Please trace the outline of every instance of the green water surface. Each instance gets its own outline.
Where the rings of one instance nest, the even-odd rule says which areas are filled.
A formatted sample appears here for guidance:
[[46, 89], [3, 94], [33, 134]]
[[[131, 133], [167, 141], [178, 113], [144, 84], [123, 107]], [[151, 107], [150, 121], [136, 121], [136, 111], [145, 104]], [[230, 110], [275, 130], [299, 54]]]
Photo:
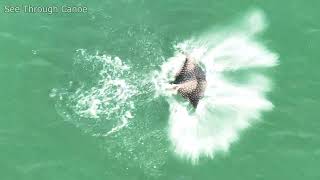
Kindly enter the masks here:
[[[320, 1], [314, 0], [305, 1], [247, 0], [240, 1], [230, 0], [113, 0], [99, 1], [95, 0], [67, 1], [49, 1], [5, 0], [0, 2], [0, 143], [0, 180], [7, 180], [135, 180], [152, 179], [175, 180], [308, 180], [320, 180], [320, 123], [319, 119], [320, 97], [320, 76], [319, 72], [320, 58], [319, 48], [320, 44]], [[52, 89], [63, 87], [72, 77], [74, 56], [77, 49], [86, 49], [92, 52], [98, 51], [119, 57], [132, 67], [133, 71], [144, 74], [158, 68], [162, 60], [172, 56], [174, 44], [202, 32], [215, 25], [223, 26], [242, 16], [253, 7], [264, 11], [269, 26], [261, 38], [268, 48], [280, 55], [279, 65], [271, 70], [270, 75], [273, 81], [273, 89], [267, 96], [275, 106], [272, 111], [263, 113], [263, 120], [242, 132], [238, 141], [232, 145], [228, 153], [218, 155], [213, 159], [202, 159], [197, 166], [175, 156], [171, 148], [167, 133], [168, 103], [164, 100], [152, 101], [142, 108], [138, 108], [135, 117], [126, 129], [109, 138], [92, 136], [60, 116], [55, 106], [56, 101], [48, 96]], [[88, 7], [88, 13], [72, 14], [59, 13], [51, 15], [44, 14], [4, 13], [4, 5], [18, 6], [26, 4], [39, 5], [82, 5]]]

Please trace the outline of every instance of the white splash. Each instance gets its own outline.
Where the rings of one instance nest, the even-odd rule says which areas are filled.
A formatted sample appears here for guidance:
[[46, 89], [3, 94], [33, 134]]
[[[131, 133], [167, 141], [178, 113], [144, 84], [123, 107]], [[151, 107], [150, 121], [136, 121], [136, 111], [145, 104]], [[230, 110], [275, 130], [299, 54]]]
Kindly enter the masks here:
[[[191, 160], [196, 163], [200, 157], [213, 157], [218, 152], [227, 152], [232, 142], [239, 138], [239, 132], [250, 125], [252, 121], [260, 119], [262, 111], [271, 110], [273, 106], [271, 102], [267, 100], [266, 94], [271, 88], [270, 80], [261, 71], [261, 69], [276, 66], [278, 57], [275, 53], [271, 52], [262, 44], [254, 40], [254, 36], [263, 30], [266, 26], [263, 15], [261, 11], [255, 11], [250, 13], [241, 24], [239, 29], [221, 32], [208, 33], [198, 38], [186, 41], [177, 45], [176, 48], [181, 49], [188, 52], [205, 66], [208, 85], [205, 92], [205, 96], [199, 103], [197, 110], [193, 113], [189, 112], [187, 106], [188, 102], [182, 103], [177, 101], [175, 97], [166, 90], [169, 81], [174, 78], [174, 72], [177, 72], [184, 60], [184, 56], [178, 53], [162, 65], [160, 72], [156, 73], [155, 85], [158, 90], [156, 95], [164, 95], [169, 102], [170, 106], [169, 129], [169, 136], [175, 151], [180, 156]], [[241, 78], [246, 79], [243, 81], [235, 81], [231, 77]]]
[[[124, 63], [122, 61], [119, 57], [112, 57], [107, 55], [91, 54], [85, 50], [81, 49], [77, 51], [77, 55], [75, 63], [75, 68], [79, 68], [81, 72], [74, 75], [79, 76], [84, 74], [88, 74], [89, 78], [87, 76], [84, 80], [80, 80], [80, 87], [78, 84], [75, 90], [71, 90], [73, 82], [70, 83], [71, 87], [64, 90], [60, 90], [60, 99], [65, 107], [61, 109], [66, 117], [72, 117], [65, 120], [70, 121], [77, 126], [84, 126], [82, 127], [86, 132], [90, 132], [96, 136], [106, 136], [119, 130], [126, 126], [133, 117], [133, 111], [135, 108], [133, 97], [137, 92], [136, 88], [130, 80], [130, 67]], [[71, 109], [71, 112], [67, 112], [67, 109]], [[55, 90], [55, 94], [57, 94], [57, 90]]]

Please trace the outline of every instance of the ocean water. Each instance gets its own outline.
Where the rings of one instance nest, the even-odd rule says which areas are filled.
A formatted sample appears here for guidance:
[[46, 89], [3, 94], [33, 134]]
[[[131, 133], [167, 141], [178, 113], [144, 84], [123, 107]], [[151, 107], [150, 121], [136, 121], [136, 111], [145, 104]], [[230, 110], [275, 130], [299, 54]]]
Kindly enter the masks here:
[[[0, 153], [0, 180], [35, 180], [39, 179], [80, 180], [94, 179], [121, 180], [207, 180], [303, 179], [320, 180], [320, 125], [318, 112], [320, 105], [320, 76], [318, 70], [320, 55], [317, 49], [320, 44], [319, 2], [315, 0], [305, 1], [293, 0], [289, 2], [248, 0], [240, 2], [232, 1], [202, 0], [198, 1], [166, 0], [155, 1], [139, 0], [74, 1], [60, 2], [46, 0], [37, 2], [4, 0], [0, 2], [0, 76], [1, 80]], [[196, 58], [205, 67], [208, 84], [204, 97], [196, 110], [192, 110], [188, 103], [167, 88], [185, 58], [181, 50]], [[43, 12], [29, 13], [23, 11], [27, 5], [42, 7], [57, 7], [59, 11], [51, 14]], [[61, 6], [86, 7], [89, 12], [77, 13], [61, 13]], [[6, 12], [9, 7], [21, 7], [20, 12]]]

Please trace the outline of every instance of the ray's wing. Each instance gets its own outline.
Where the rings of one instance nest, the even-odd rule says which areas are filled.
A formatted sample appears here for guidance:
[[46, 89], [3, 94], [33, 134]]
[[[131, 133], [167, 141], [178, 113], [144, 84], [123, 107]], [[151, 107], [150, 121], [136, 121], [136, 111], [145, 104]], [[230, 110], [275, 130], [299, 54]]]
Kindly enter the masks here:
[[201, 98], [204, 96], [204, 92], [206, 87], [206, 81], [199, 81], [198, 83], [197, 81], [197, 86], [195, 90], [194, 90], [190, 93], [188, 94], [188, 98], [190, 102], [193, 106], [195, 108], [197, 108], [197, 106]]
[[193, 94], [191, 93], [196, 90], [198, 84], [196, 80], [191, 80], [187, 81], [181, 84], [179, 84], [179, 88], [178, 92], [185, 96], [185, 95], [189, 94]]

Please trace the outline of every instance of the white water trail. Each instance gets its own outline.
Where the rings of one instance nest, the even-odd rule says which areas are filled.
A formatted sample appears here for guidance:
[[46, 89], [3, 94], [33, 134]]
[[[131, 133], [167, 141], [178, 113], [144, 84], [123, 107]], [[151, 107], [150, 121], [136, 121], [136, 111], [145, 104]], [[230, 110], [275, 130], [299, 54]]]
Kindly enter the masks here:
[[[271, 102], [266, 98], [266, 94], [271, 88], [271, 84], [269, 78], [262, 73], [261, 69], [269, 68], [276, 65], [278, 58], [276, 54], [270, 51], [262, 44], [256, 41], [254, 37], [266, 27], [262, 11], [253, 11], [247, 15], [241, 23], [235, 27], [221, 32], [212, 32], [196, 38], [178, 44], [176, 49], [182, 49], [188, 52], [205, 66], [208, 86], [205, 92], [205, 97], [200, 100], [198, 107], [195, 112], [189, 112], [187, 106], [188, 102], [178, 102], [171, 92], [166, 90], [169, 81], [174, 79], [174, 74], [181, 66], [185, 57], [177, 51], [176, 55], [163, 64], [160, 72], [157, 72], [155, 78], [155, 85], [158, 90], [156, 95], [162, 95], [166, 97], [170, 105], [169, 128], [169, 136], [176, 154], [195, 163], [202, 157], [213, 157], [218, 152], [227, 152], [232, 142], [236, 141], [239, 137], [239, 132], [249, 126], [253, 121], [261, 118], [261, 112], [271, 110], [273, 106]], [[245, 81], [238, 82], [227, 76], [228, 73], [235, 77], [244, 77]]]
[[127, 126], [129, 122], [134, 116], [133, 112], [135, 108], [133, 97], [137, 92], [137, 88], [132, 82], [134, 78], [130, 73], [130, 67], [123, 62], [119, 57], [114, 57], [103, 54], [92, 54], [83, 49], [78, 49], [75, 61], [75, 69], [80, 69], [74, 73], [76, 77], [83, 75], [88, 75], [76, 81], [77, 85], [73, 85], [73, 81], [70, 82], [70, 87], [59, 89], [54, 89], [50, 94], [51, 97], [58, 97], [57, 108], [67, 121], [71, 122], [85, 131], [90, 133], [95, 136], [107, 136], [118, 131]]

